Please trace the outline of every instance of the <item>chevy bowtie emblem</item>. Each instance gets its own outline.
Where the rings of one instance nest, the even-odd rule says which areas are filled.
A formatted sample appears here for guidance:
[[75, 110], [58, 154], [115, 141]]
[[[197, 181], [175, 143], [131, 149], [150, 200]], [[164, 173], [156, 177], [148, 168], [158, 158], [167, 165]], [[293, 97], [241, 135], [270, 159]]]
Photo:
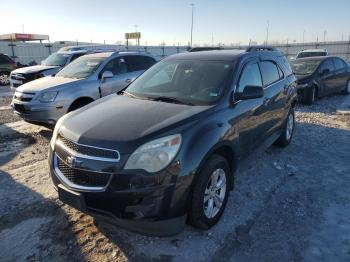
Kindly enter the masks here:
[[66, 159], [66, 163], [72, 167], [74, 168], [75, 167], [80, 167], [82, 165], [82, 161], [77, 160], [76, 157], [72, 156], [68, 156]]

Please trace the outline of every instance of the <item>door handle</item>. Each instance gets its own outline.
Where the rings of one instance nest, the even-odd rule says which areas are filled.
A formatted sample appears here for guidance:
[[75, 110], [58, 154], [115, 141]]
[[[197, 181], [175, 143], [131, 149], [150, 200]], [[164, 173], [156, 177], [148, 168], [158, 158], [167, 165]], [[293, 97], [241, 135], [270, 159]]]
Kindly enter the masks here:
[[131, 81], [131, 79], [126, 79], [125, 81], [126, 83], [130, 83]]

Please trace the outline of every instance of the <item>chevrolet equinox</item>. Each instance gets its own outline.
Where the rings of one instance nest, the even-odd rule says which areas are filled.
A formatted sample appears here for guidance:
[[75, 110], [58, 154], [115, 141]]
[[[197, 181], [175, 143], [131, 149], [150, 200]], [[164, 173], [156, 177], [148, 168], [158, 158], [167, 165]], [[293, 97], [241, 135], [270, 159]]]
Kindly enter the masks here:
[[61, 201], [98, 219], [103, 218], [137, 232], [154, 235], [171, 235], [180, 232], [186, 221], [199, 229], [207, 229], [216, 224], [222, 215], [234, 184], [234, 174], [239, 162], [255, 149], [275, 143], [281, 146], [287, 146], [292, 139], [294, 127], [294, 108], [296, 101], [296, 80], [284, 55], [269, 47], [252, 47], [247, 50], [223, 50], [183, 53], [171, 56], [154, 65], [134, 81], [122, 92], [98, 100], [59, 119], [56, 125], [50, 145], [49, 158], [50, 174]]

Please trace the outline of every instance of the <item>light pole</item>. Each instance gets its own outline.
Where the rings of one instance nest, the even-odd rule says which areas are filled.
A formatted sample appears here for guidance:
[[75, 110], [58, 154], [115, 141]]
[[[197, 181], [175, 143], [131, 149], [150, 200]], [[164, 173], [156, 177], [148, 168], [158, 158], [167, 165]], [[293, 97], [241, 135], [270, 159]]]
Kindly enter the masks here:
[[267, 26], [266, 39], [266, 45], [268, 45], [269, 32], [269, 28], [270, 24], [269, 20], [267, 20]]
[[190, 42], [192, 48], [193, 38], [193, 25], [194, 11], [194, 5], [193, 3], [189, 4], [191, 5], [192, 11], [191, 26], [191, 40]]
[[303, 38], [303, 43], [302, 41], [304, 47], [305, 42], [305, 29], [303, 32], [303, 36], [302, 40]]

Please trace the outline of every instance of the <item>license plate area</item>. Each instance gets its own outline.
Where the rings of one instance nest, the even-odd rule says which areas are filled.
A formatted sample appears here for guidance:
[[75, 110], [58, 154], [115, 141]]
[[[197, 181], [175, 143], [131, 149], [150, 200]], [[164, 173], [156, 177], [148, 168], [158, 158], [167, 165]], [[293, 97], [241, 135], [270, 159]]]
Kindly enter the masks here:
[[75, 192], [63, 187], [62, 185], [58, 185], [58, 195], [60, 200], [66, 204], [81, 211], [84, 211], [86, 208], [85, 200], [83, 195], [81, 193]]

